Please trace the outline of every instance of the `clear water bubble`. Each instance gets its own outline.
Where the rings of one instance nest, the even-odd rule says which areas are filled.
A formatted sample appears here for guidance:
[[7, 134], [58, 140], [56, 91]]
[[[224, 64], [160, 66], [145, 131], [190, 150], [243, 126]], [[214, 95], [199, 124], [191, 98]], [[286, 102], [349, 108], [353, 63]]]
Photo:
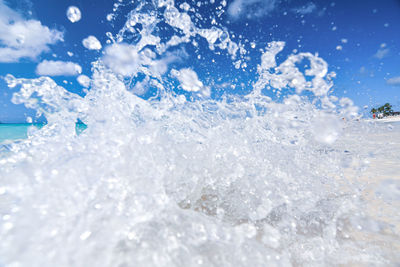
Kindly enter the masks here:
[[68, 19], [73, 23], [78, 22], [81, 18], [81, 12], [79, 8], [75, 6], [69, 6], [66, 13]]
[[82, 43], [84, 47], [90, 50], [99, 50], [103, 47], [102, 46], [99, 40], [94, 36], [91, 35], [86, 38], [82, 40]]

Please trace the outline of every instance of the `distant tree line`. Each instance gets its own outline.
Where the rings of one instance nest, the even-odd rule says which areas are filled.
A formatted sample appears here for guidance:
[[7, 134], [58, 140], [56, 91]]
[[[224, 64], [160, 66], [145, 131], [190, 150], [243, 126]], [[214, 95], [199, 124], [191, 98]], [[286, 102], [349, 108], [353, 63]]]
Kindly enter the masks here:
[[388, 103], [385, 104], [377, 108], [372, 108], [370, 112], [373, 113], [382, 113], [384, 117], [385, 116], [389, 116], [394, 114], [394, 112], [392, 108], [392, 105]]

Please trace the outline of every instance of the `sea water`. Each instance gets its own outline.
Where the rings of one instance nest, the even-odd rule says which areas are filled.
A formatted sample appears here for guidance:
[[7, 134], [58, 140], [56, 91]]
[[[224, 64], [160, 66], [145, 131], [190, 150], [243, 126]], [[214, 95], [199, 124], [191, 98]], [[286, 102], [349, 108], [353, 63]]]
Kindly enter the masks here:
[[[171, 62], [185, 56], [181, 49], [185, 46], [195, 47], [201, 42], [206, 43], [211, 52], [225, 55], [235, 67], [245, 68], [247, 53], [240, 39], [235, 41], [225, 26], [217, 23], [209, 27], [203, 25], [201, 16], [185, 5], [175, 5], [174, 0], [134, 1], [121, 30], [116, 34], [107, 33], [109, 41], [102, 54], [92, 65], [89, 89], [83, 97], [69, 92], [50, 78], [24, 79], [7, 75], [6, 82], [16, 91], [12, 102], [36, 109], [48, 122], [39, 129], [32, 128], [26, 138], [7, 145], [7, 152], [0, 154], [0, 265], [9, 266], [278, 266], [363, 265], [396, 265], [399, 261], [399, 218], [397, 212], [399, 192], [396, 174], [388, 172], [381, 180], [373, 159], [398, 159], [398, 152], [393, 149], [385, 152], [383, 140], [392, 142], [388, 148], [398, 148], [399, 140], [395, 127], [363, 122], [350, 99], [334, 97], [332, 91], [334, 73], [330, 72], [327, 63], [317, 55], [305, 52], [286, 55], [282, 61], [275, 58], [286, 48], [283, 41], [266, 43], [260, 55], [248, 95], [227, 91], [217, 98], [213, 87], [202, 82], [192, 66], [170, 67]], [[79, 134], [75, 131], [77, 121], [81, 121], [88, 127]], [[190, 57], [197, 58], [200, 50], [194, 49]], [[303, 62], [307, 62], [304, 69], [298, 67]]]
[[[45, 123], [37, 123], [33, 124], [31, 123], [8, 123], [6, 124], [0, 124], [0, 144], [9, 144], [13, 142], [22, 140], [28, 138], [30, 132], [43, 127]], [[78, 135], [86, 129], [86, 125], [81, 123], [77, 123], [76, 126], [76, 131]]]
[[33, 125], [29, 124], [0, 124], [0, 143], [22, 139], [26, 139], [27, 137], [28, 128]]

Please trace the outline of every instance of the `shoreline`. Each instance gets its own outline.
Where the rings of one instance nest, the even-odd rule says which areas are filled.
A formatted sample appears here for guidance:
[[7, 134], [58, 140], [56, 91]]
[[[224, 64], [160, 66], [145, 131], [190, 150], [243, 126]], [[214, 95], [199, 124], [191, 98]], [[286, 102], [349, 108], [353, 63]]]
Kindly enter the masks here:
[[389, 116], [381, 119], [375, 118], [377, 119], [372, 119], [370, 118], [365, 120], [365, 121], [370, 122], [400, 122], [400, 116]]

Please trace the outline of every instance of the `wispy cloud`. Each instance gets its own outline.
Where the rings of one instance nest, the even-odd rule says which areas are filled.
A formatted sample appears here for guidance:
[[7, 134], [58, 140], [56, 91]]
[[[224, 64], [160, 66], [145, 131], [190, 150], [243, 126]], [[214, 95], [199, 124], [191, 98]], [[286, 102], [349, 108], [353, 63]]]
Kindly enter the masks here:
[[387, 80], [386, 82], [388, 85], [399, 86], [400, 86], [400, 76], [396, 76], [398, 77], [394, 77]]
[[279, 4], [280, 4], [281, 0], [235, 0], [228, 6], [228, 15], [233, 19], [239, 19], [245, 17], [249, 19], [256, 18], [268, 15], [271, 12], [276, 9]]
[[374, 57], [378, 59], [382, 59], [386, 57], [389, 54], [390, 50], [391, 49], [387, 48], [385, 43], [381, 44], [379, 49], [378, 50], [374, 55]]
[[304, 15], [312, 13], [315, 11], [316, 11], [317, 7], [314, 3], [310, 2], [305, 5], [297, 8], [292, 9], [293, 12], [302, 15]]
[[81, 66], [75, 63], [71, 62], [44, 60], [39, 64], [38, 65], [36, 69], [36, 73], [39, 75], [56, 76], [74, 76], [79, 75], [82, 71], [82, 70]]
[[17, 62], [22, 58], [27, 58], [34, 59], [42, 53], [48, 51], [49, 51], [49, 46], [63, 40], [63, 33], [54, 29], [50, 29], [46, 26], [42, 25], [40, 21], [31, 19], [28, 20], [22, 17], [22, 15], [8, 7], [3, 0], [0, 0], [0, 62]]

